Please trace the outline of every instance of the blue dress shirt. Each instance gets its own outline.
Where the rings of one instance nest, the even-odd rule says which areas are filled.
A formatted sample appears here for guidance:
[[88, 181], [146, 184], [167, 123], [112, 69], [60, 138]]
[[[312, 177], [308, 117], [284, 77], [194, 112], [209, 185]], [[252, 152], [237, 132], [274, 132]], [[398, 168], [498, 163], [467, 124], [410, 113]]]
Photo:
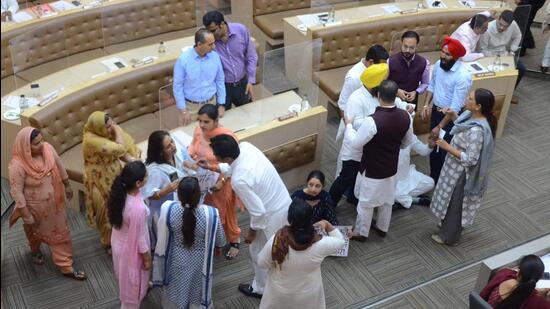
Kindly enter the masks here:
[[221, 61], [219, 56], [214, 50], [204, 56], [200, 57], [194, 48], [189, 48], [180, 55], [176, 62], [173, 74], [173, 91], [177, 107], [180, 110], [186, 108], [186, 99], [197, 102], [209, 101], [216, 93], [217, 97], [217, 102], [220, 106], [225, 104], [226, 94], [224, 80], [224, 75]]
[[435, 105], [440, 108], [451, 107], [455, 112], [459, 113], [463, 107], [472, 85], [472, 78], [470, 74], [460, 61], [457, 61], [449, 71], [443, 70], [440, 66], [440, 59], [434, 65], [431, 80], [427, 90], [433, 93], [433, 101]]

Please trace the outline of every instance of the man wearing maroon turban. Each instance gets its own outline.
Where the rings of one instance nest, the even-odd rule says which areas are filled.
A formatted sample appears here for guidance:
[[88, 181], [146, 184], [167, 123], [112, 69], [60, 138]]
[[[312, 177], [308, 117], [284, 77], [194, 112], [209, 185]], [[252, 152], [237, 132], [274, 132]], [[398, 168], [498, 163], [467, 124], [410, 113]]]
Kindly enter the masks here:
[[[453, 125], [450, 117], [445, 115], [441, 110], [447, 108], [453, 109], [457, 114], [461, 111], [466, 99], [472, 84], [472, 79], [471, 75], [459, 59], [466, 54], [466, 50], [460, 41], [445, 35], [440, 54], [440, 60], [435, 63], [433, 69], [432, 78], [428, 87], [426, 99], [421, 115], [423, 119], [431, 116], [431, 126], [432, 130], [431, 135], [432, 140], [438, 139], [441, 129], [445, 131], [444, 139], [449, 143], [452, 137], [449, 133]], [[437, 184], [440, 172], [444, 162], [446, 152], [441, 149], [435, 148], [430, 155], [430, 175]]]

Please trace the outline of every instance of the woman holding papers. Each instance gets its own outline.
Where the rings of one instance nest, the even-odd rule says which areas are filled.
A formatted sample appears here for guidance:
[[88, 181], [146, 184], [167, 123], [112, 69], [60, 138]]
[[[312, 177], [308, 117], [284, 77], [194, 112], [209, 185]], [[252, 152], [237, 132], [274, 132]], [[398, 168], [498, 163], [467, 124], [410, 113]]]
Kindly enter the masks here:
[[[205, 197], [205, 204], [212, 205], [218, 209], [227, 239], [229, 242], [229, 247], [225, 255], [226, 259], [233, 259], [239, 253], [240, 237], [241, 231], [238, 225], [236, 213], [236, 208], [243, 209], [244, 207], [241, 201], [237, 196], [232, 189], [229, 177], [228, 164], [219, 164], [210, 146], [210, 139], [216, 136], [224, 134], [232, 136], [236, 140], [238, 140], [231, 130], [223, 127], [218, 123], [219, 116], [217, 106], [210, 104], [205, 104], [198, 110], [198, 125], [195, 130], [193, 135], [193, 139], [188, 149], [189, 155], [203, 167], [219, 174], [218, 180], [215, 185]], [[184, 164], [189, 168], [197, 169], [199, 165], [187, 160]]]
[[439, 233], [432, 235], [432, 239], [439, 244], [454, 245], [458, 243], [462, 228], [472, 225], [476, 211], [480, 206], [482, 197], [487, 187], [489, 167], [491, 163], [494, 150], [494, 144], [493, 140], [496, 128], [496, 119], [492, 112], [495, 101], [493, 94], [489, 90], [480, 88], [470, 93], [465, 106], [466, 110], [458, 117], [455, 112], [448, 108], [444, 109], [444, 113], [449, 114], [454, 122], [454, 126], [450, 132], [453, 137], [450, 144], [443, 139], [438, 139], [436, 143], [439, 147], [448, 152], [432, 198], [431, 210], [441, 221]]
[[325, 176], [320, 170], [315, 170], [310, 172], [307, 178], [306, 188], [295, 191], [291, 196], [292, 199], [301, 199], [307, 202], [311, 207], [313, 211], [312, 224], [322, 220], [327, 220], [333, 225], [338, 225], [338, 221], [334, 210], [335, 206], [328, 192], [324, 190], [325, 182]]
[[291, 204], [288, 211], [288, 221], [290, 225], [286, 225], [270, 238], [258, 256], [258, 266], [269, 269], [264, 292], [259, 309], [280, 308], [325, 309], [325, 298], [321, 272], [321, 264], [325, 257], [338, 252], [346, 244], [343, 235], [326, 220], [319, 221], [316, 225], [329, 235], [323, 236], [317, 233], [311, 222], [313, 215], [313, 210], [306, 202], [300, 199], [294, 199]]
[[158, 228], [158, 237], [154, 256], [153, 271], [153, 284], [163, 286], [162, 308], [200, 308], [207, 309], [212, 307], [213, 255], [215, 247], [222, 247], [225, 243], [225, 238], [218, 211], [212, 207], [199, 204], [201, 192], [197, 178], [191, 177], [184, 177], [178, 185], [178, 195], [179, 201], [167, 201], [162, 205]]
[[156, 234], [158, 218], [159, 218], [161, 205], [166, 201], [175, 199], [174, 193], [180, 180], [184, 176], [183, 167], [183, 157], [182, 152], [179, 152], [173, 139], [167, 131], [157, 130], [150, 135], [148, 140], [147, 157], [145, 163], [147, 166], [148, 175], [146, 184], [141, 188], [141, 192], [144, 198], [147, 199], [149, 208], [151, 212], [151, 216], [149, 224], [152, 248], [156, 245]]
[[86, 218], [89, 225], [98, 229], [100, 236], [100, 242], [107, 252], [111, 253], [111, 226], [108, 220], [106, 203], [109, 197], [112, 184], [115, 178], [121, 171], [123, 166], [123, 162], [130, 162], [140, 157], [140, 151], [134, 143], [134, 140], [126, 133], [113, 121], [112, 117], [104, 112], [96, 111], [90, 115], [84, 129], [83, 139], [84, 175], [85, 202], [86, 208]]

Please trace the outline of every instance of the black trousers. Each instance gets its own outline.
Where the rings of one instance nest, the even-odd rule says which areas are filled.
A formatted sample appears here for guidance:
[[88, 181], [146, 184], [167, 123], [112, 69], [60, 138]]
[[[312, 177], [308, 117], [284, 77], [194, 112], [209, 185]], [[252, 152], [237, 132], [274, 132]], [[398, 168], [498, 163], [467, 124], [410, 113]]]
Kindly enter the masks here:
[[227, 110], [231, 109], [233, 103], [237, 107], [251, 102], [251, 98], [246, 92], [246, 88], [248, 80], [247, 75], [239, 81], [235, 83], [225, 83], [226, 93], [226, 100], [225, 109]]
[[333, 183], [329, 191], [329, 193], [335, 205], [337, 205], [343, 195], [347, 189], [351, 187], [352, 191], [355, 186], [356, 178], [359, 171], [360, 163], [356, 161], [350, 160], [342, 161], [342, 169], [340, 173]]
[[[430, 177], [437, 183], [440, 173], [444, 163], [447, 152], [440, 148], [438, 152], [436, 147], [430, 154]], [[430, 128], [432, 129], [436, 127], [445, 116], [442, 112], [437, 111], [435, 103], [432, 108], [431, 123]], [[450, 122], [442, 129], [446, 131], [444, 138], [449, 144], [453, 136], [450, 135], [450, 131], [454, 125], [454, 123]]]

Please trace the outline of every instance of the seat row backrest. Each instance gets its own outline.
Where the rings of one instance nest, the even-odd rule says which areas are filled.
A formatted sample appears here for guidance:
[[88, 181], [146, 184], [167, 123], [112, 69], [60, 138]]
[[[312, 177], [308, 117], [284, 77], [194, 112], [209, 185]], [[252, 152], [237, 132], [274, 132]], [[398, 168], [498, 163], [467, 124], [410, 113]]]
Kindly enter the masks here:
[[380, 44], [390, 51], [393, 44], [394, 35], [401, 33], [406, 30], [414, 30], [435, 27], [436, 31], [421, 32], [420, 45], [421, 49], [417, 52], [426, 52], [437, 51], [444, 34], [450, 34], [472, 16], [472, 11], [462, 11], [464, 12], [432, 13], [406, 15], [369, 22], [349, 24], [336, 27], [326, 27], [312, 30], [312, 38], [323, 40], [318, 63], [313, 64], [316, 71], [322, 71], [355, 64], [364, 56], [369, 47], [375, 44]]
[[164, 33], [196, 27], [196, 13], [194, 0], [135, 0], [132, 1], [85, 10], [76, 13], [53, 17], [48, 20], [13, 29], [2, 33], [1, 44], [1, 79], [20, 71], [37, 66], [41, 64], [105, 46], [141, 39]]
[[110, 114], [118, 124], [140, 116], [158, 111], [159, 88], [170, 83], [173, 71], [173, 61], [168, 61], [128, 72], [94, 84], [61, 98], [50, 105], [32, 114], [29, 120], [30, 125], [40, 129], [46, 140], [51, 143], [60, 155], [81, 142], [83, 129], [90, 114], [95, 111], [104, 111]]
[[309, 8], [311, 5], [311, 0], [253, 0], [253, 16], [257, 16], [279, 12], [299, 9], [304, 8]]

